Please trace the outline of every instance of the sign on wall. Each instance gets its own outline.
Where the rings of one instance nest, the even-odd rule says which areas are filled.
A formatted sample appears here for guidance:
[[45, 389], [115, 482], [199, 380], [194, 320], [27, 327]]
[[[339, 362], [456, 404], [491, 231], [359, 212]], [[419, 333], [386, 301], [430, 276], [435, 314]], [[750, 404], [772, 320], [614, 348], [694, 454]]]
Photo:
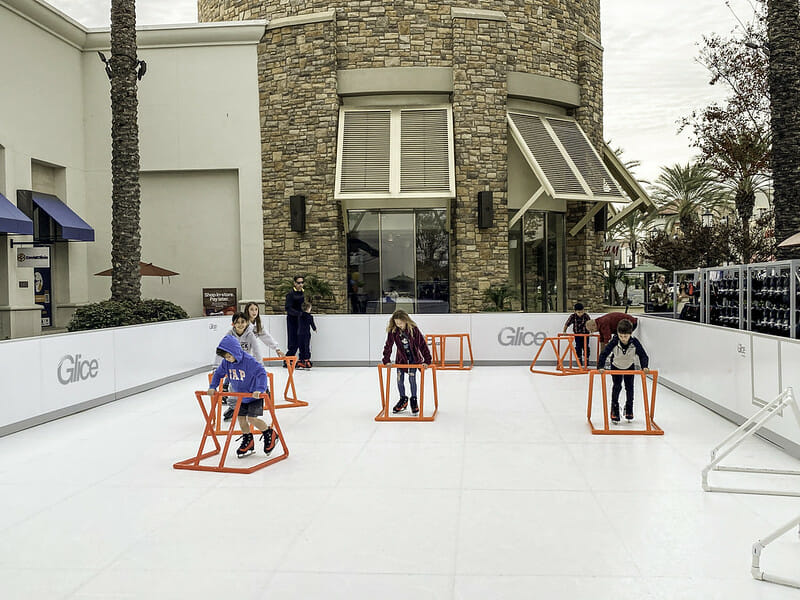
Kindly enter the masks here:
[[205, 316], [232, 315], [237, 311], [237, 292], [236, 288], [203, 288], [203, 310]]
[[44, 247], [24, 247], [16, 249], [17, 257], [17, 267], [36, 268], [50, 268], [50, 247]]

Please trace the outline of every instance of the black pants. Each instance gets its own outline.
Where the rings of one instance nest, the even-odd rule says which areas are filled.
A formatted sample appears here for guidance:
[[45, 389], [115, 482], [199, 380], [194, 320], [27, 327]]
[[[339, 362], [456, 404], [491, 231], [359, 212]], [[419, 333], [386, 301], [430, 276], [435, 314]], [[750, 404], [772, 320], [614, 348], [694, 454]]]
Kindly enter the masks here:
[[588, 365], [588, 360], [590, 356], [590, 346], [591, 338], [581, 336], [579, 337], [575, 337], [575, 347], [577, 356], [580, 363], [583, 364], [583, 356], [584, 344], [586, 344], [586, 359]]
[[310, 349], [310, 345], [311, 335], [306, 335], [301, 334], [297, 336], [297, 341], [299, 348], [299, 360], [302, 361], [306, 360], [310, 360], [311, 354]]
[[[618, 405], [618, 401], [621, 391], [623, 383], [624, 381], [626, 395], [625, 410], [625, 414], [631, 414], [633, 410], [634, 384], [634, 379], [635, 375], [631, 374], [621, 375], [612, 375], [612, 407]], [[611, 370], [619, 370], [612, 365]]]
[[298, 321], [297, 317], [289, 316], [287, 314], [287, 349], [286, 356], [294, 356], [297, 352], [299, 344], [298, 337]]

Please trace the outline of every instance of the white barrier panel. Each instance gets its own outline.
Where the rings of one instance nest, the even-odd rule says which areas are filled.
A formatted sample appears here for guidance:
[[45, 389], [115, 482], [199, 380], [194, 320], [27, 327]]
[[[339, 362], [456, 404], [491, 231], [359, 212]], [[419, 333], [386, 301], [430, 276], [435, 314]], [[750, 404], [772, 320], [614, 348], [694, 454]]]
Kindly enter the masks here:
[[[230, 328], [230, 317], [222, 316], [159, 323], [0, 342], [0, 361], [14, 367], [13, 373], [6, 373], [0, 397], [0, 434], [43, 420], [45, 415], [58, 416], [120, 397], [213, 364], [215, 346]], [[424, 333], [470, 333], [475, 361], [520, 364], [529, 364], [544, 338], [559, 333], [569, 314], [480, 313], [470, 314], [412, 315]], [[381, 361], [389, 315], [314, 315], [319, 331], [312, 336], [312, 358], [315, 362], [341, 364], [376, 364]], [[286, 315], [264, 315], [261, 321], [285, 352], [286, 348]]]
[[[740, 423], [754, 415], [760, 408], [786, 387], [800, 388], [800, 371], [796, 368], [800, 361], [800, 341], [678, 320], [644, 317], [635, 333], [651, 357], [651, 366], [659, 369], [659, 381], [718, 412]], [[764, 436], [785, 448], [791, 455], [800, 456], [800, 436], [791, 414], [785, 412], [770, 419], [769, 426], [762, 429]]]

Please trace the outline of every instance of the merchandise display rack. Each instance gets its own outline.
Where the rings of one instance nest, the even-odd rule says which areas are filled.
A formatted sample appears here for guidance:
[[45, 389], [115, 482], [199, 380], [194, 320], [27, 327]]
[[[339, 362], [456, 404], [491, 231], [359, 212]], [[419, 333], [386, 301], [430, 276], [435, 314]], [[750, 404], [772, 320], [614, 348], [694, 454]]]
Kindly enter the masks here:
[[705, 322], [714, 325], [739, 329], [746, 329], [748, 316], [744, 309], [748, 286], [747, 270], [741, 265], [718, 267], [707, 269], [706, 318]]
[[[676, 271], [673, 276], [673, 316], [680, 319], [800, 340], [800, 260], [791, 260]], [[688, 302], [679, 303], [678, 293], [681, 284], [693, 289]]]

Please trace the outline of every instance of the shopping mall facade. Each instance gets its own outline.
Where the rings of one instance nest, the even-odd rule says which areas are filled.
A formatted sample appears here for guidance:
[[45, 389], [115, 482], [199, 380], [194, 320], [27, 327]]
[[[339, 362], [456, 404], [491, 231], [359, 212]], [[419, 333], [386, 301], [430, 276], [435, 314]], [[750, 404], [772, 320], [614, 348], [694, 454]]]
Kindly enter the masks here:
[[[143, 296], [170, 299], [199, 316], [203, 288], [236, 288], [239, 302], [258, 301], [269, 311], [281, 312], [282, 300], [274, 291], [279, 280], [297, 273], [314, 274], [331, 284], [336, 300], [328, 309], [335, 312], [473, 312], [483, 309], [485, 289], [508, 281], [521, 293], [515, 307], [530, 312], [562, 312], [576, 300], [598, 309], [602, 299], [602, 243], [612, 201], [637, 211], [648, 199], [603, 141], [602, 82], [599, 0], [473, 2], [468, 6], [411, 2], [198, 0], [199, 24], [143, 27], [138, 33], [139, 55], [149, 66], [139, 86], [142, 259], [181, 273], [171, 279], [143, 278]], [[37, 334], [41, 328], [41, 285], [48, 285], [49, 327], [64, 327], [77, 306], [109, 297], [109, 278], [95, 275], [109, 267], [111, 207], [109, 84], [97, 51], [109, 52], [109, 31], [87, 29], [39, 0], [0, 0], [0, 65], [5, 91], [0, 97], [0, 239], [0, 339]], [[18, 247], [49, 247], [49, 266], [32, 269], [19, 261]]]

